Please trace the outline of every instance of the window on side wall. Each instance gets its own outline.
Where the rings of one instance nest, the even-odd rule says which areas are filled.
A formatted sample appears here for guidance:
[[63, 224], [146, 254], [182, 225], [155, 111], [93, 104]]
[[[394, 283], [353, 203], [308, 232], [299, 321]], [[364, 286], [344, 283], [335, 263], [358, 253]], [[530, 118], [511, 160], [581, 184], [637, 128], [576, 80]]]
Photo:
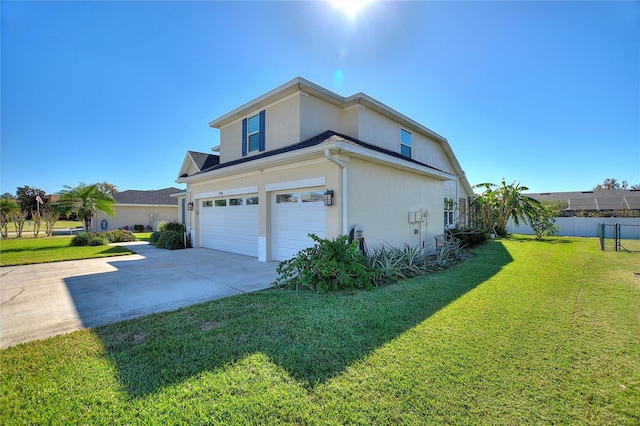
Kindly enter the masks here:
[[404, 157], [412, 158], [412, 134], [404, 129], [401, 129], [400, 141], [401, 143], [401, 155], [406, 156]]
[[454, 213], [456, 208], [456, 203], [452, 197], [444, 197], [444, 222], [445, 228], [451, 228], [455, 227], [454, 217]]
[[263, 151], [265, 150], [265, 112], [264, 110], [259, 113], [242, 120], [242, 155], [245, 156], [249, 153]]

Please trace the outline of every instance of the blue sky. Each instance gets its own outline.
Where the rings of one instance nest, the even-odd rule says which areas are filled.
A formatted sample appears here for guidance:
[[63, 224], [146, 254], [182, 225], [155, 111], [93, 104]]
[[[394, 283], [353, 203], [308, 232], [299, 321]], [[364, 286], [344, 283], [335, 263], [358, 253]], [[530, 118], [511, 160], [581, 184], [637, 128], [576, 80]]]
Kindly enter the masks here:
[[207, 126], [207, 122], [299, 75], [342, 95], [366, 93], [447, 138], [472, 184], [517, 180], [534, 192], [588, 190], [608, 177], [640, 184], [640, 7], [638, 2], [371, 2], [352, 19], [328, 2], [1, 2], [1, 193], [15, 193], [17, 186], [29, 185], [53, 193], [68, 185], [106, 181], [125, 189], [158, 189], [176, 185], [174, 181], [187, 149], [205, 152], [218, 143], [218, 132]]

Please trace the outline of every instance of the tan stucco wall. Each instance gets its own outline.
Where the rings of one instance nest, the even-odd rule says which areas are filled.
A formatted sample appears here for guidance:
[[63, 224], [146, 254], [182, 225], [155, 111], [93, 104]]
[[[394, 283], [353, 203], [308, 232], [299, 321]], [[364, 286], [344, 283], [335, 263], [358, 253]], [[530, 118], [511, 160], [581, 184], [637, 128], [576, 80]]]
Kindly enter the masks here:
[[92, 222], [92, 230], [96, 232], [102, 231], [101, 227], [101, 223], [103, 219], [107, 221], [107, 230], [120, 229], [127, 226], [132, 230], [134, 225], [138, 225], [151, 226], [155, 232], [161, 222], [174, 221], [178, 221], [178, 206], [128, 205], [116, 205], [114, 209], [115, 211], [115, 216], [111, 217], [107, 215], [103, 212], [99, 212]]
[[400, 139], [401, 129], [405, 129], [411, 133], [413, 145], [412, 150], [412, 158], [415, 160], [447, 172], [452, 172], [453, 168], [446, 156], [440, 144], [426, 135], [420, 133], [415, 129], [401, 124], [370, 109], [359, 107], [356, 114], [351, 115], [357, 115], [357, 134], [348, 134], [364, 142], [376, 145], [391, 151], [400, 153], [401, 149]]
[[322, 133], [328, 130], [332, 130], [340, 133], [344, 133], [343, 124], [343, 116], [344, 112], [341, 108], [310, 95], [303, 95], [301, 98], [301, 121], [303, 124], [300, 130], [300, 141], [306, 140]]
[[[434, 246], [434, 235], [443, 233], [443, 181], [352, 158], [348, 165], [349, 172], [349, 230], [356, 224], [363, 226], [365, 239], [369, 248], [384, 243], [399, 247], [405, 244], [413, 246], [423, 243]], [[427, 208], [428, 215], [426, 224], [409, 224], [408, 219], [408, 212]], [[418, 229], [419, 233], [415, 234], [414, 229]]]
[[[400, 130], [404, 128], [413, 134], [413, 159], [450, 173], [453, 168], [438, 142], [412, 128], [407, 127], [377, 112], [360, 105], [354, 105], [344, 109], [306, 93], [298, 92], [266, 107], [266, 132], [265, 136], [266, 150], [270, 151], [297, 143], [315, 136], [327, 130], [333, 130], [394, 152], [400, 152]], [[222, 163], [242, 158], [242, 120], [240, 119], [220, 129], [220, 158]], [[246, 115], [247, 117], [260, 113], [260, 108]], [[253, 152], [246, 155], [249, 157], [260, 154], [260, 152]]]
[[[300, 142], [300, 92], [282, 101], [270, 105], [265, 108], [265, 145], [266, 151], [269, 151]], [[236, 160], [242, 158], [242, 119], [240, 119], [220, 129], [220, 162], [224, 163]], [[262, 109], [257, 109], [246, 115], [250, 117], [259, 113]], [[247, 154], [247, 158], [261, 153], [256, 151]]]

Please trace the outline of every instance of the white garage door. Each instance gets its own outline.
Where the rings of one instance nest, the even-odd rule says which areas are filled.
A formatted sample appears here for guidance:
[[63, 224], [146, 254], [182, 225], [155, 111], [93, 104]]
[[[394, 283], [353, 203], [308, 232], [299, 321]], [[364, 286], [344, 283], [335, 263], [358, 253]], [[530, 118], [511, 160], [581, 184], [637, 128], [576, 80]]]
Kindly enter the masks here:
[[258, 257], [258, 195], [239, 195], [222, 198], [216, 198], [200, 200], [199, 218], [200, 226], [200, 244], [202, 247]]
[[321, 238], [325, 238], [326, 218], [326, 213], [323, 201], [323, 190], [306, 189], [286, 192], [274, 193], [272, 203], [271, 237], [272, 259], [277, 260], [286, 260], [294, 256], [297, 252], [314, 244], [313, 240], [307, 236], [310, 232]]

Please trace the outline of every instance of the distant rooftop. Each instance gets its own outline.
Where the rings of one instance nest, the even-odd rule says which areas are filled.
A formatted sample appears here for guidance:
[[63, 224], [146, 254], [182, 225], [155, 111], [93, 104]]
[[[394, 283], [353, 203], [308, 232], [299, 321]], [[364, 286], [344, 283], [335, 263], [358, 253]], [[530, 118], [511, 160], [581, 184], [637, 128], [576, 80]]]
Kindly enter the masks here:
[[166, 205], [171, 206], [173, 205], [178, 206], [178, 199], [170, 195], [184, 191], [174, 187], [169, 187], [158, 190], [128, 190], [116, 193], [114, 197], [117, 204], [134, 204], [157, 205]]
[[608, 210], [629, 209], [640, 210], [640, 190], [595, 190], [591, 191], [564, 192], [546, 193], [537, 193], [523, 194], [540, 201], [546, 200], [557, 201], [566, 201], [568, 205], [567, 210], [572, 210], [576, 211], [581, 210]]

